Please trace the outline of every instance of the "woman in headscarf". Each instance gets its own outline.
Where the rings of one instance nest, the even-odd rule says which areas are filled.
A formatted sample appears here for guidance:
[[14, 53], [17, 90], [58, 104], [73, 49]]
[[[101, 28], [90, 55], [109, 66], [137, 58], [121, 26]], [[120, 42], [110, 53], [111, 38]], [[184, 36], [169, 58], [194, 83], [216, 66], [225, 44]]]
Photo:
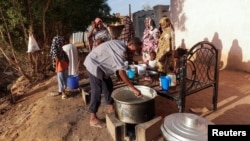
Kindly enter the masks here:
[[88, 38], [90, 50], [92, 50], [93, 46], [94, 48], [96, 44], [97, 45], [98, 44], [94, 42], [97, 40], [102, 40], [104, 42], [110, 40], [111, 38], [110, 34], [107, 28], [103, 25], [103, 21], [99, 18], [97, 17], [92, 23], [92, 27], [88, 35]]
[[157, 29], [154, 21], [154, 20], [150, 18], [146, 18], [144, 22], [145, 22], [145, 31], [144, 29], [142, 40], [143, 44], [142, 53], [142, 57], [143, 63], [147, 64], [150, 58], [150, 52], [154, 51], [155, 53], [157, 50], [157, 48], [158, 40], [160, 36], [160, 32], [158, 28]]
[[172, 70], [174, 66], [172, 51], [175, 50], [175, 44], [174, 29], [169, 18], [167, 17], [162, 17], [159, 22], [162, 32], [159, 39], [158, 44], [158, 48], [156, 58], [158, 60], [157, 65], [157, 70], [163, 74], [167, 74], [170, 71], [174, 71]]
[[55, 36], [52, 41], [51, 49], [50, 52], [50, 56], [52, 57], [53, 65], [53, 69], [54, 67], [57, 74], [58, 86], [58, 90], [59, 94], [62, 94], [62, 99], [68, 98], [65, 92], [65, 90], [67, 87], [68, 68], [68, 66], [69, 60], [67, 55], [63, 49], [62, 47], [64, 44], [64, 38], [61, 36]]

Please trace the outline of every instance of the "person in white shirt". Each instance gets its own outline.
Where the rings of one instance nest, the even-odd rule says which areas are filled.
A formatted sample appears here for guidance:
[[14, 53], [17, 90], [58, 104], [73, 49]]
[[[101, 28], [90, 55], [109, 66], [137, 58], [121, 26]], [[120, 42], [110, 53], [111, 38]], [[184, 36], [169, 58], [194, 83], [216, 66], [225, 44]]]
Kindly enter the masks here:
[[89, 77], [91, 90], [91, 94], [89, 107], [90, 117], [90, 126], [101, 128], [105, 127], [105, 123], [101, 122], [98, 118], [96, 114], [100, 105], [101, 101], [101, 94], [104, 94], [109, 113], [114, 112], [113, 101], [111, 96], [113, 89], [113, 84], [112, 80], [110, 76], [117, 73], [122, 80], [128, 85], [137, 97], [142, 97], [141, 93], [130, 81], [126, 73], [127, 67], [124, 62], [127, 61], [127, 53], [133, 53], [138, 50], [139, 50], [142, 44], [141, 39], [134, 37], [129, 40], [127, 46], [120, 40], [112, 40], [102, 43], [96, 47], [89, 53], [85, 59], [84, 64], [87, 70]]

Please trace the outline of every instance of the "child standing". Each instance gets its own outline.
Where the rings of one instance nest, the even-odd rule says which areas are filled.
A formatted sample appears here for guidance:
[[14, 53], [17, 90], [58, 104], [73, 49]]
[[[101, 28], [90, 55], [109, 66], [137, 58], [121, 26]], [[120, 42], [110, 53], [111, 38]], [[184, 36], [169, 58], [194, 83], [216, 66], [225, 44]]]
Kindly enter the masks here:
[[62, 46], [64, 45], [64, 38], [61, 36], [55, 36], [53, 39], [52, 43], [51, 48], [50, 54], [53, 60], [53, 67], [54, 67], [57, 74], [58, 84], [58, 90], [59, 94], [62, 94], [62, 99], [66, 99], [67, 97], [65, 90], [67, 87], [68, 68], [69, 60], [67, 54], [63, 50]]
[[157, 61], [156, 58], [156, 52], [155, 51], [151, 51], [149, 55], [150, 55], [150, 57], [148, 61], [148, 67], [153, 70], [157, 69], [156, 68], [155, 69]]

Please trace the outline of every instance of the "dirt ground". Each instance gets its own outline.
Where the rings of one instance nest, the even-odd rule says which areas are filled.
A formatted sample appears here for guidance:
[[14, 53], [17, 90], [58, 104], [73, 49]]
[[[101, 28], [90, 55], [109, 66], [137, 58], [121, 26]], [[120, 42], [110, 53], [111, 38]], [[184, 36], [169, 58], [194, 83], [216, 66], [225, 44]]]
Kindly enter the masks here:
[[[112, 138], [107, 128], [100, 129], [89, 126], [89, 120], [88, 107], [84, 104], [81, 93], [77, 90], [71, 92], [71, 96], [67, 100], [62, 100], [60, 96], [50, 96], [51, 92], [57, 91], [57, 83], [56, 78], [54, 75], [52, 78], [37, 85], [32, 88], [24, 94], [20, 96], [16, 104], [11, 104], [6, 100], [1, 100], [0, 107], [0, 140], [5, 141], [87, 141], [111, 141]], [[217, 111], [203, 113], [201, 116], [217, 124], [250, 124], [250, 116], [249, 112], [250, 106], [250, 73], [225, 70], [220, 70], [219, 88], [218, 107]], [[186, 107], [185, 112], [191, 112], [190, 108], [199, 109], [206, 108], [210, 110], [212, 98], [212, 89], [208, 89], [196, 94], [188, 96], [186, 102]], [[164, 117], [170, 114], [178, 112], [175, 102], [161, 97], [160, 96], [155, 99], [156, 114]], [[98, 115], [100, 118], [105, 119], [106, 110], [104, 105], [99, 110]], [[86, 76], [82, 75], [80, 78], [80, 82], [84, 82], [86, 80]]]

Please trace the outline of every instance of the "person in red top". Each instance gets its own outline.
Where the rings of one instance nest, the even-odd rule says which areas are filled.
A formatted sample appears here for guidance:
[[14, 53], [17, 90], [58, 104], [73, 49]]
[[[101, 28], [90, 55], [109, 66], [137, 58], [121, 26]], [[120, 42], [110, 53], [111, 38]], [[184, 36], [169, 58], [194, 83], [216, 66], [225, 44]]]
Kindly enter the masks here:
[[64, 38], [61, 36], [55, 36], [53, 39], [51, 47], [50, 54], [52, 58], [53, 62], [53, 67], [54, 67], [57, 74], [58, 84], [58, 90], [59, 94], [62, 94], [62, 99], [66, 99], [67, 97], [65, 91], [67, 87], [68, 68], [69, 60], [67, 55], [63, 49], [62, 47], [64, 44]]

